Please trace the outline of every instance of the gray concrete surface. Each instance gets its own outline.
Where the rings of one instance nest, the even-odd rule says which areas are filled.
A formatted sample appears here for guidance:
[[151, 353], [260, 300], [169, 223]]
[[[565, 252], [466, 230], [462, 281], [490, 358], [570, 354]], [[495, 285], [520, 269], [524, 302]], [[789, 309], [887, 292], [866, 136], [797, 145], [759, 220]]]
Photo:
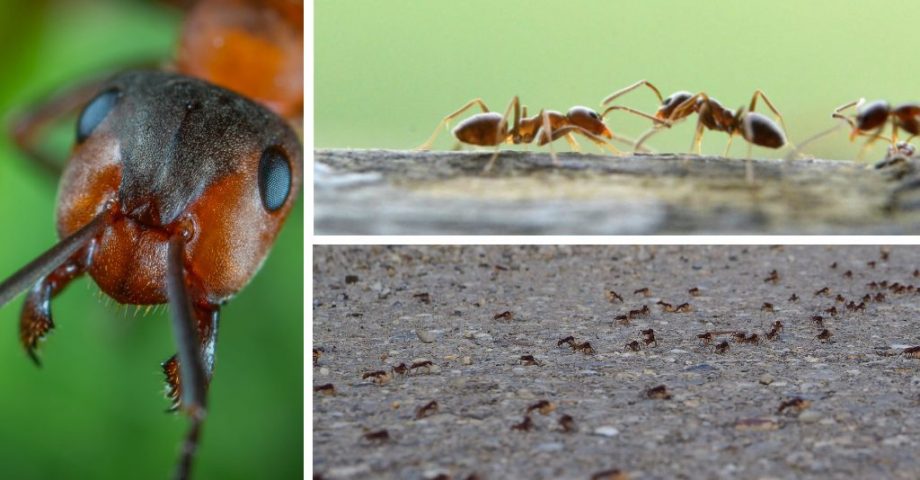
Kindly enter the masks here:
[[920, 184], [916, 159], [877, 169], [867, 163], [809, 159], [787, 161], [772, 159], [752, 161], [755, 183], [747, 183], [745, 159], [666, 154], [622, 156], [560, 153], [560, 165], [554, 166], [547, 152], [503, 152], [494, 169], [486, 175], [482, 172], [491, 152], [416, 152], [381, 150], [319, 150], [315, 152], [315, 231], [320, 234], [588, 234], [746, 233], [761, 234], [895, 234], [920, 232]]
[[[899, 293], [868, 285], [880, 281], [920, 286], [920, 248], [892, 246], [885, 261], [880, 247], [686, 247], [670, 246], [648, 247], [318, 247], [314, 249], [313, 347], [324, 351], [312, 371], [312, 385], [334, 384], [336, 396], [313, 394], [313, 468], [326, 479], [467, 477], [474, 473], [485, 479], [587, 479], [599, 471], [618, 467], [632, 479], [708, 478], [729, 479], [920, 478], [920, 360], [899, 355], [905, 347], [920, 344], [920, 294], [912, 287]], [[699, 345], [697, 333], [742, 330], [763, 335], [775, 319], [786, 326], [777, 340], [754, 345], [732, 343], [724, 355]], [[383, 386], [361, 378], [364, 373], [427, 359], [437, 368], [394, 377]], [[522, 421], [526, 407], [546, 399], [557, 407], [547, 415], [531, 413], [534, 429], [524, 432], [510, 428]], [[634, 352], [623, 347], [647, 328], [654, 328], [659, 344]], [[868, 302], [864, 312], [850, 313], [835, 296], [859, 303], [864, 294], [885, 293], [885, 298]], [[627, 326], [614, 323], [615, 317], [648, 304], [652, 314]], [[569, 335], [592, 344], [595, 354], [578, 353], [556, 342]], [[818, 340], [812, 315], [821, 315], [833, 336], [828, 344]], [[805, 410], [777, 412], [782, 402], [798, 397], [811, 403]], [[690, 313], [665, 313], [657, 301], [692, 304]], [[440, 406], [436, 414], [417, 420], [415, 409], [435, 399]], [[380, 444], [364, 440], [364, 433], [386, 429], [391, 439]], [[665, 384], [671, 399], [647, 399], [646, 390]], [[578, 431], [565, 434], [557, 424], [562, 415], [571, 415]], [[625, 301], [611, 304], [605, 293], [613, 288]], [[533, 355], [540, 365], [522, 365], [521, 355]], [[775, 314], [760, 310], [765, 301], [774, 304]], [[765, 281], [774, 268], [780, 277], [776, 283]], [[823, 311], [833, 306], [842, 311], [836, 318]], [[648, 286], [649, 297], [632, 292]], [[514, 318], [494, 318], [508, 310]], [[830, 294], [815, 294], [826, 286]]]

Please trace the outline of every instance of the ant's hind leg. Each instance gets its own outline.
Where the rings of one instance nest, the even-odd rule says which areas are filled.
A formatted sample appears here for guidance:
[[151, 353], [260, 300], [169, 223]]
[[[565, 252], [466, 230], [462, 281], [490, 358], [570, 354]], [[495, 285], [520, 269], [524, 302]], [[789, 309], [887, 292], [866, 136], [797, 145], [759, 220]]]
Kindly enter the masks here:
[[758, 97], [763, 99], [764, 103], [766, 103], [769, 109], [775, 114], [781, 125], [784, 132], [788, 132], [782, 116], [765, 94], [761, 90], [757, 89], [754, 93], [751, 100], [750, 107], [749, 111], [754, 111]]
[[442, 128], [446, 128], [451, 120], [452, 120], [474, 106], [479, 106], [483, 113], [489, 112], [488, 108], [481, 98], [477, 98], [468, 102], [463, 106], [454, 112], [446, 116], [439, 122], [434, 131], [427, 141], [415, 148], [415, 150], [425, 151], [430, 149], [434, 141]]
[[[496, 138], [502, 138], [502, 132], [508, 132], [507, 125], [507, 120], [513, 110], [514, 114], [512, 128], [510, 131], [513, 136], [517, 131], [519, 126], [521, 109], [518, 95], [514, 96], [503, 115], [501, 120], [497, 126]], [[495, 150], [489, 161], [487, 163], [483, 170], [483, 174], [489, 172], [492, 168], [500, 153], [500, 148], [502, 143], [501, 141], [495, 145]]]
[[655, 134], [661, 131], [661, 127], [656, 126], [648, 130], [638, 137], [633, 146], [634, 152], [638, 152], [646, 149], [642, 146], [646, 140]]
[[704, 131], [704, 124], [702, 123], [702, 119], [699, 119], [696, 128], [692, 145], [691, 146], [691, 151], [698, 155], [701, 155], [701, 143]]

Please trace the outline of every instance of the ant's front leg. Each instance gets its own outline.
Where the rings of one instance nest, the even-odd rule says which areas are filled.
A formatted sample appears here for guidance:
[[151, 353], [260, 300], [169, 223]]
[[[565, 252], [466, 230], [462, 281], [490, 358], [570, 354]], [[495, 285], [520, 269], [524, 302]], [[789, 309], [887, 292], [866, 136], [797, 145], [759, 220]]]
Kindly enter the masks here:
[[77, 111], [90, 101], [100, 88], [102, 81], [95, 81], [64, 92], [51, 98], [40, 105], [15, 117], [10, 126], [12, 136], [17, 146], [37, 167], [56, 178], [60, 175], [64, 166], [38, 147], [41, 135], [52, 122]]
[[642, 86], [646, 86], [654, 92], [658, 99], [660, 104], [664, 102], [663, 98], [659, 90], [651, 83], [646, 80], [641, 80], [631, 85], [614, 92], [609, 95], [602, 101], [602, 105], [606, 105], [608, 104], [617, 98]]
[[93, 249], [87, 247], [86, 252], [81, 252], [37, 282], [27, 294], [20, 316], [20, 340], [27, 353], [36, 365], [40, 366], [41, 362], [36, 352], [38, 343], [54, 326], [51, 308], [51, 300], [58, 294], [72, 281], [87, 271], [90, 263], [90, 258], [88, 254]]

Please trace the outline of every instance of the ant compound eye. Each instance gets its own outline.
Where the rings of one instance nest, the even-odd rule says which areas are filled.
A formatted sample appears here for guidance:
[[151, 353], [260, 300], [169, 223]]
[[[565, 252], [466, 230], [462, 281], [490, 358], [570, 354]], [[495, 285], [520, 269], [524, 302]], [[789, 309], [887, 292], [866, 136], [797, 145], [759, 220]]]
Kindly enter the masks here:
[[270, 147], [263, 152], [258, 169], [258, 182], [261, 199], [264, 207], [270, 212], [278, 210], [285, 202], [290, 192], [292, 176], [290, 163], [282, 150], [276, 147]]
[[101, 93], [97, 96], [85, 106], [78, 119], [77, 126], [77, 142], [83, 142], [89, 137], [96, 128], [106, 117], [116, 104], [120, 96], [120, 92], [117, 88], [112, 88]]
[[592, 119], [599, 120], [600, 118], [597, 112], [593, 111], [589, 111], [589, 115]]

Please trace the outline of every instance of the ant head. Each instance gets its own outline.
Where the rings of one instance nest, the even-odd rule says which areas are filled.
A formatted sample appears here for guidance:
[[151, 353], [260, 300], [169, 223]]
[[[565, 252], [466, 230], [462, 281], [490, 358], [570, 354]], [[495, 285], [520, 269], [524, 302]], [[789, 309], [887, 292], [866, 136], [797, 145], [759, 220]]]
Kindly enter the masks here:
[[607, 138], [612, 138], [612, 133], [606, 125], [602, 117], [595, 111], [587, 107], [581, 106], [574, 106], [567, 112], [566, 116], [570, 123], [574, 125], [582, 128], [595, 135]]
[[200, 287], [209, 300], [219, 303], [241, 289], [259, 268], [297, 196], [302, 176], [303, 153], [297, 136], [280, 117], [252, 101], [200, 80], [163, 72], [128, 72], [111, 79], [84, 109], [78, 120], [76, 148], [61, 178], [57, 215], [59, 233], [63, 238], [74, 233], [104, 210], [111, 211], [110, 220], [97, 242], [90, 273], [105, 293], [122, 303], [145, 304], [165, 302], [165, 268], [168, 239], [178, 232], [186, 236], [185, 259], [188, 273], [201, 281]]
[[680, 105], [692, 97], [694, 97], [692, 93], [685, 91], [680, 91], [672, 94], [664, 99], [655, 116], [660, 119], [668, 119], [671, 115], [676, 107]]
[[202, 0], [196, 3], [187, 16], [183, 26], [177, 60], [179, 71], [190, 76], [201, 78], [255, 100], [282, 116], [291, 118], [299, 115], [303, 107], [303, 3], [283, 0], [251, 1]]
[[876, 100], [862, 106], [858, 111], [855, 118], [857, 131], [854, 131], [851, 135], [851, 139], [855, 137], [858, 131], [862, 131], [873, 130], [882, 127], [887, 119], [891, 109], [889, 103], [883, 100]]
[[769, 148], [782, 148], [786, 143], [786, 138], [782, 129], [774, 122], [769, 118], [756, 112], [746, 112], [741, 118], [741, 135], [748, 141], [757, 145]]

